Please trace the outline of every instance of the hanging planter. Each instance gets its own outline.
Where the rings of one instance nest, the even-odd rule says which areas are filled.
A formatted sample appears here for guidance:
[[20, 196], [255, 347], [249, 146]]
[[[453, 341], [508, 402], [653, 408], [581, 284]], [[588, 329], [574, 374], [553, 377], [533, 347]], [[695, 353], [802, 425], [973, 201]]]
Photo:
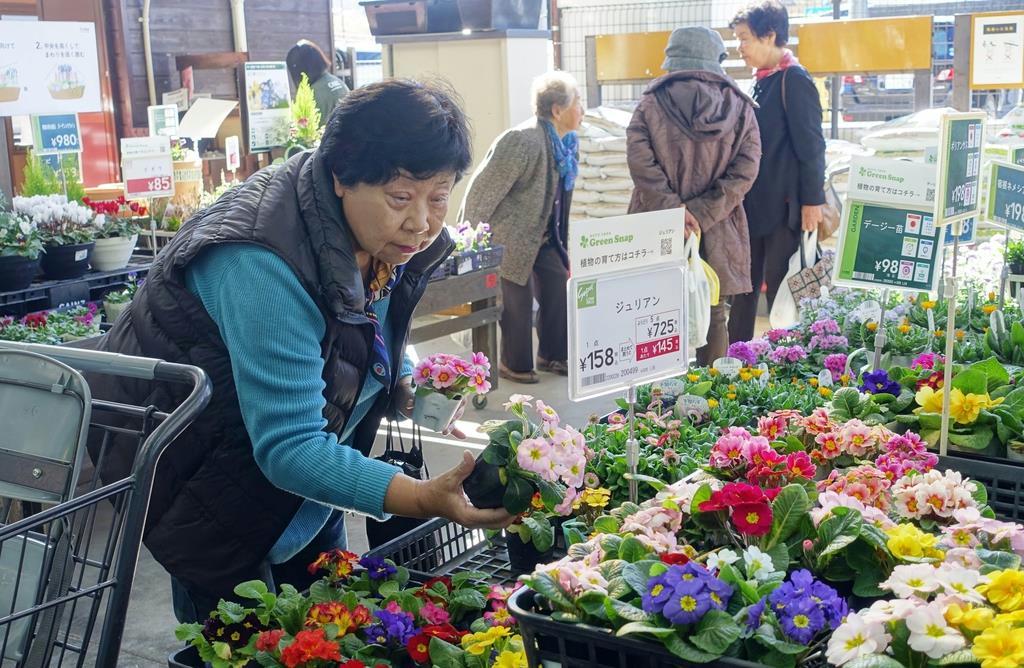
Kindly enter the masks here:
[[128, 237], [114, 237], [97, 239], [90, 262], [94, 270], [101, 271], [114, 271], [126, 267], [135, 249], [138, 238], [138, 233]]
[[53, 280], [62, 280], [80, 278], [88, 271], [90, 257], [96, 242], [91, 242], [54, 246], [47, 246], [41, 260], [41, 265], [45, 278]]
[[39, 258], [31, 258], [18, 255], [0, 256], [0, 292], [23, 290], [30, 285], [39, 271], [40, 262]]

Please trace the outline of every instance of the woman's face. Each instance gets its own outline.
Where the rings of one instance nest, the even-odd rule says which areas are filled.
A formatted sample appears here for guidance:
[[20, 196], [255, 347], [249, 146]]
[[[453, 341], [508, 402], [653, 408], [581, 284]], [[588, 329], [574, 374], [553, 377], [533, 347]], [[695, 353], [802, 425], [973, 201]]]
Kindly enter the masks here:
[[457, 177], [453, 172], [446, 172], [421, 180], [404, 173], [384, 185], [359, 184], [351, 187], [345, 186], [335, 180], [335, 192], [342, 200], [343, 211], [359, 249], [377, 260], [394, 265], [406, 263], [417, 253], [429, 247], [441, 231], [448, 209], [451, 192]]
[[568, 106], [553, 105], [552, 110], [553, 122], [562, 134], [578, 130], [580, 127], [585, 113], [583, 107], [580, 96], [578, 91], [574, 91], [572, 101]]
[[779, 48], [775, 43], [776, 34], [773, 30], [763, 37], [757, 37], [750, 29], [748, 23], [738, 23], [734, 29], [734, 33], [739, 43], [738, 49], [742, 58], [747, 65], [755, 69], [767, 67], [773, 63], [774, 56]]

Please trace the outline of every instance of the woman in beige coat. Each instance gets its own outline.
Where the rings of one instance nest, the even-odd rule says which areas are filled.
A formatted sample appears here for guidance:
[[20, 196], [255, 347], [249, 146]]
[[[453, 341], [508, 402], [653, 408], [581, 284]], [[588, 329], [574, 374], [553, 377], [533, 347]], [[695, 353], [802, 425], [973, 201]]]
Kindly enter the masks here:
[[724, 297], [751, 292], [749, 240], [743, 200], [758, 174], [761, 147], [753, 102], [727, 77], [719, 64], [727, 52], [719, 33], [702, 26], [676, 29], [670, 37], [663, 68], [670, 73], [654, 81], [644, 93], [627, 130], [627, 156], [635, 188], [629, 211], [633, 213], [686, 207], [686, 231], [701, 233], [700, 254], [719, 275], [722, 300], [712, 310], [707, 345], [697, 350], [697, 364], [706, 365], [725, 355], [728, 347], [728, 306]]
[[533, 350], [533, 304], [535, 297], [540, 308], [537, 326], [539, 343], [536, 368], [563, 375], [568, 374], [567, 357], [566, 286], [569, 266], [566, 243], [572, 192], [578, 168], [577, 130], [582, 120], [583, 111], [576, 81], [564, 72], [555, 72], [540, 76], [533, 84], [533, 98], [536, 117], [499, 136], [469, 183], [459, 220], [476, 224], [482, 222], [490, 224], [495, 243], [505, 246], [501, 272], [502, 299], [500, 376], [514, 382], [537, 383]]

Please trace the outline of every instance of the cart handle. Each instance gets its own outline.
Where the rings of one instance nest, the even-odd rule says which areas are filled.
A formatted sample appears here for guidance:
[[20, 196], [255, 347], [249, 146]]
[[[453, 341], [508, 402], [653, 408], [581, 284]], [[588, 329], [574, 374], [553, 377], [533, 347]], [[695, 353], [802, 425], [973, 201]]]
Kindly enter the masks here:
[[56, 359], [81, 371], [115, 375], [148, 380], [155, 380], [157, 366], [163, 363], [159, 360], [108, 352], [48, 345], [6, 341], [0, 341], [0, 348], [25, 351], [39, 354]]

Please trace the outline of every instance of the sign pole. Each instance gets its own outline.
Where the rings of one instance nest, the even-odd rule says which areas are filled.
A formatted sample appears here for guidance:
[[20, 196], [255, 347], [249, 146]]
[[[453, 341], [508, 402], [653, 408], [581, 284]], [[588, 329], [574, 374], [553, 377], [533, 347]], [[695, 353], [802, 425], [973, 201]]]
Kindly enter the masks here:
[[626, 446], [626, 452], [627, 464], [630, 473], [629, 488], [629, 498], [632, 503], [638, 503], [638, 485], [636, 477], [638, 471], [639, 449], [639, 444], [636, 438], [635, 425], [636, 386], [631, 384], [628, 388], [627, 393], [629, 430]]
[[1004, 310], [1005, 291], [1009, 276], [1009, 266], [1006, 258], [1010, 239], [1010, 229], [1007, 227], [1004, 242], [1003, 265], [1000, 278], [999, 289], [999, 296], [998, 303], [1000, 312]]
[[883, 289], [881, 300], [881, 308], [879, 318], [878, 327], [876, 331], [872, 369], [873, 371], [877, 371], [880, 367], [883, 348], [887, 342], [887, 338], [884, 332], [884, 319], [889, 297], [889, 288]]
[[952, 362], [954, 350], [957, 291], [957, 261], [959, 237], [962, 233], [963, 221], [957, 221], [953, 223], [954, 240], [951, 275], [946, 279], [947, 313], [945, 357], [943, 363], [944, 378], [943, 386], [942, 420], [941, 425], [939, 454], [945, 456], [948, 450], [952, 371]]

